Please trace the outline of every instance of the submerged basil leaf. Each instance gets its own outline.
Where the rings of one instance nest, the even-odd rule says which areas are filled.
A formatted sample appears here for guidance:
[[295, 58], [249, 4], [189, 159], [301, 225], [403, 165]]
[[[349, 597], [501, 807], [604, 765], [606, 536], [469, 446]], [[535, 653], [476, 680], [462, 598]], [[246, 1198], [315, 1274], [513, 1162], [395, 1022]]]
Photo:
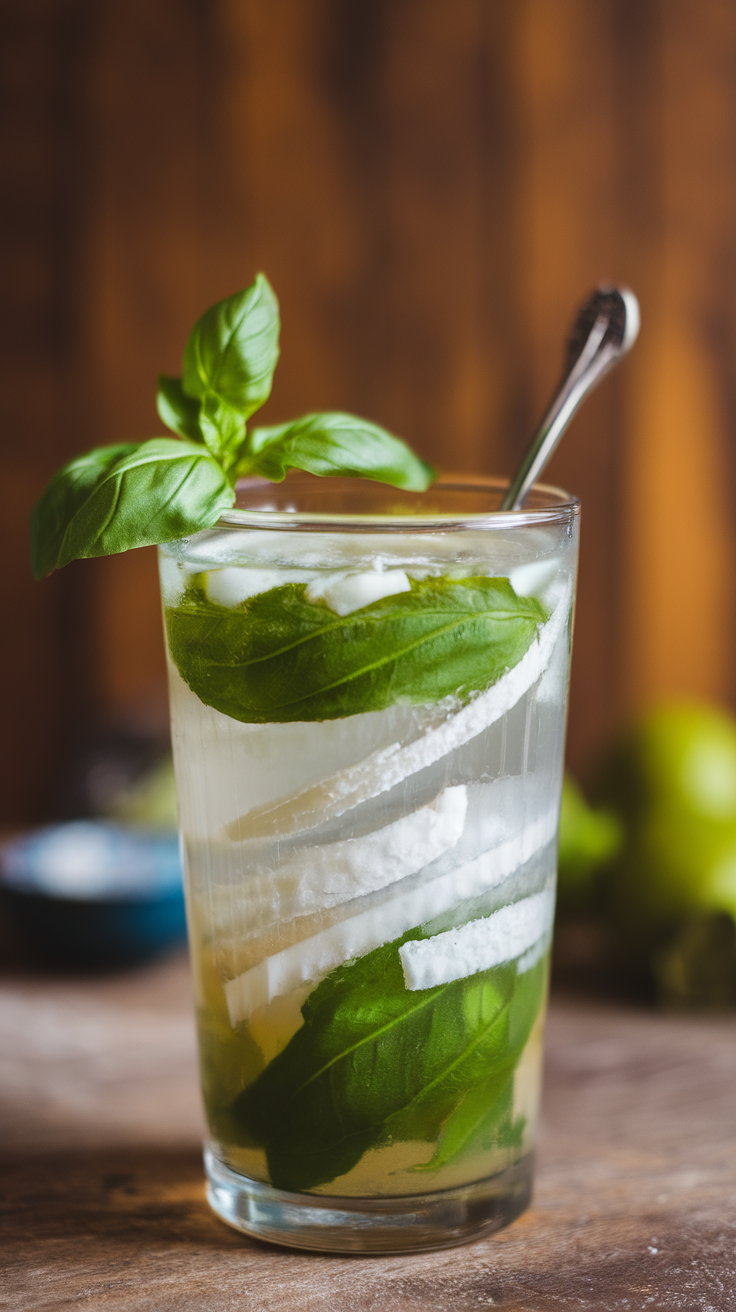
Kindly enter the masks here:
[[157, 413], [166, 426], [182, 437], [201, 442], [203, 438], [199, 418], [200, 406], [199, 401], [185, 394], [183, 390], [181, 379], [159, 374], [157, 382]]
[[[433, 1160], [422, 1170], [435, 1170], [475, 1147], [508, 1146], [519, 1142], [522, 1126], [510, 1122], [508, 1083], [543, 1001], [546, 966], [543, 961], [518, 980], [514, 963], [427, 990], [408, 992], [405, 987], [398, 952], [401, 943], [423, 935], [415, 929], [399, 939], [333, 971], [313, 992], [302, 1007], [304, 1023], [286, 1047], [234, 1102], [230, 1114], [244, 1141], [260, 1143], [266, 1152], [273, 1187], [300, 1193], [330, 1182], [351, 1170], [368, 1149], [400, 1141], [439, 1141]], [[468, 1109], [467, 1126], [460, 1115], [464, 1105]]]
[[519, 1055], [528, 1038], [543, 1001], [546, 988], [546, 962], [540, 961], [535, 967], [517, 978], [507, 1017], [507, 1051], [505, 1057], [495, 1061], [485, 1077], [468, 1089], [444, 1122], [436, 1150], [430, 1162], [415, 1169], [429, 1173], [462, 1158], [494, 1148], [520, 1147], [526, 1118], [513, 1116], [514, 1073]]
[[203, 399], [211, 395], [239, 410], [244, 420], [264, 403], [270, 394], [273, 374], [278, 358], [279, 312], [277, 300], [266, 278], [260, 273], [250, 287], [210, 307], [194, 325], [184, 351], [182, 380], [184, 391], [191, 397]]
[[498, 1149], [520, 1148], [526, 1123], [525, 1116], [514, 1117], [514, 1074], [518, 1053], [514, 1058], [498, 1065], [487, 1078], [470, 1090], [445, 1121], [436, 1150], [430, 1162], [414, 1167], [417, 1172], [428, 1173], [477, 1153]]
[[214, 525], [222, 512], [233, 504], [234, 492], [224, 472], [202, 445], [159, 437], [143, 443], [100, 447], [69, 462], [55, 474], [31, 513], [31, 553], [34, 576], [39, 578], [75, 559], [113, 554], [137, 547], [164, 542]]
[[429, 579], [412, 583], [411, 592], [390, 596], [343, 617], [306, 599], [304, 584], [288, 584], [253, 597], [231, 609], [211, 603], [202, 592], [188, 592], [178, 606], [165, 612], [170, 652], [181, 676], [201, 701], [238, 720], [253, 723], [326, 720], [385, 708], [403, 699], [414, 704], [434, 703], [451, 694], [465, 697], [492, 684], [525, 654], [546, 616], [537, 600], [517, 597], [507, 579]]
[[255, 429], [250, 436], [239, 465], [239, 472], [259, 475], [280, 482], [291, 467], [321, 476], [355, 476], [380, 481], [407, 491], [425, 491], [436, 476], [436, 470], [414, 454], [404, 442], [377, 425], [349, 414], [335, 412], [312, 414], [286, 424]]

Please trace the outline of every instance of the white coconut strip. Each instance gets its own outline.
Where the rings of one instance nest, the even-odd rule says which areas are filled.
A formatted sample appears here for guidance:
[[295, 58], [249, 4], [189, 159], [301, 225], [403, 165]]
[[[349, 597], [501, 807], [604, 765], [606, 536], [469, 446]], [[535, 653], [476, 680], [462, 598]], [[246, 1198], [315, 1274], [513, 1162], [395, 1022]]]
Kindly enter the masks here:
[[473, 975], [516, 959], [533, 947], [550, 929], [554, 914], [554, 890], [546, 890], [499, 910], [487, 917], [472, 921], [459, 928], [444, 932], [427, 939], [405, 943], [399, 950], [406, 986], [411, 991], [427, 989]]
[[383, 888], [421, 870], [455, 845], [462, 835], [467, 809], [467, 790], [464, 785], [445, 789], [432, 803], [364, 836], [306, 849], [281, 863], [278, 869], [250, 876], [243, 887], [248, 900], [249, 929], [256, 934], [281, 921], [315, 913]]
[[259, 1007], [307, 982], [318, 982], [343, 962], [363, 955], [504, 881], [554, 838], [557, 825], [556, 807], [514, 838], [411, 891], [348, 918], [273, 955], [226, 983], [225, 992], [231, 1023], [234, 1027]]
[[283, 836], [313, 827], [389, 790], [411, 775], [429, 766], [474, 738], [510, 711], [546, 670], [566, 623], [571, 593], [568, 588], [551, 616], [520, 661], [493, 685], [460, 710], [413, 742], [403, 745], [396, 743], [370, 754], [361, 761], [315, 785], [290, 795], [278, 802], [257, 806], [223, 828], [224, 836], [234, 842], [275, 835]]

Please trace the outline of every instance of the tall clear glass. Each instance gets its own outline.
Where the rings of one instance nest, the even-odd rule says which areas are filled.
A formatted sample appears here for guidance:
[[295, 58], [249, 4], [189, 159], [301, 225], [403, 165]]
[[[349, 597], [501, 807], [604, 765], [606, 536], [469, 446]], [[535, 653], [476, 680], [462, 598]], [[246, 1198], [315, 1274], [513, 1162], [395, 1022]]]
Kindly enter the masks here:
[[352, 480], [290, 476], [280, 486], [255, 480], [239, 484], [237, 505], [215, 528], [159, 549], [168, 648], [172, 729], [198, 1018], [203, 1093], [210, 1134], [205, 1156], [210, 1203], [223, 1220], [254, 1236], [304, 1248], [349, 1252], [406, 1252], [457, 1244], [506, 1225], [530, 1200], [554, 888], [577, 550], [579, 504], [565, 493], [538, 485], [523, 512], [500, 513], [503, 485], [493, 480], [443, 481], [421, 496]]

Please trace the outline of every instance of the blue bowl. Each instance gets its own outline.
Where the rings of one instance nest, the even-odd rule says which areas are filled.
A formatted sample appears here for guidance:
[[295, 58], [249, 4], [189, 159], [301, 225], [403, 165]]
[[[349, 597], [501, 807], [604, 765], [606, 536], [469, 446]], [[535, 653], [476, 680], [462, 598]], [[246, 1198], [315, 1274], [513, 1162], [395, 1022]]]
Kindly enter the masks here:
[[0, 899], [31, 945], [56, 963], [71, 967], [113, 968], [137, 963], [186, 941], [186, 923], [178, 839], [175, 833], [129, 828], [97, 821], [78, 821], [37, 830], [0, 848]]

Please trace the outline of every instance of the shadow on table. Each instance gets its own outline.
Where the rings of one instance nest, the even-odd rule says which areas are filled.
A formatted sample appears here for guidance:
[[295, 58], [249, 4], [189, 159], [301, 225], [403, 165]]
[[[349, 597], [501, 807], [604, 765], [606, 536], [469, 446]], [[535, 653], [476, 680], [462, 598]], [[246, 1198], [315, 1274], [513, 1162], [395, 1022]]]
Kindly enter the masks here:
[[28, 1154], [5, 1152], [0, 1156], [0, 1174], [8, 1245], [31, 1238], [37, 1243], [67, 1239], [72, 1246], [95, 1243], [99, 1257], [99, 1246], [144, 1239], [153, 1246], [179, 1240], [224, 1250], [252, 1242], [220, 1223], [206, 1204], [201, 1152], [191, 1148], [122, 1147]]

